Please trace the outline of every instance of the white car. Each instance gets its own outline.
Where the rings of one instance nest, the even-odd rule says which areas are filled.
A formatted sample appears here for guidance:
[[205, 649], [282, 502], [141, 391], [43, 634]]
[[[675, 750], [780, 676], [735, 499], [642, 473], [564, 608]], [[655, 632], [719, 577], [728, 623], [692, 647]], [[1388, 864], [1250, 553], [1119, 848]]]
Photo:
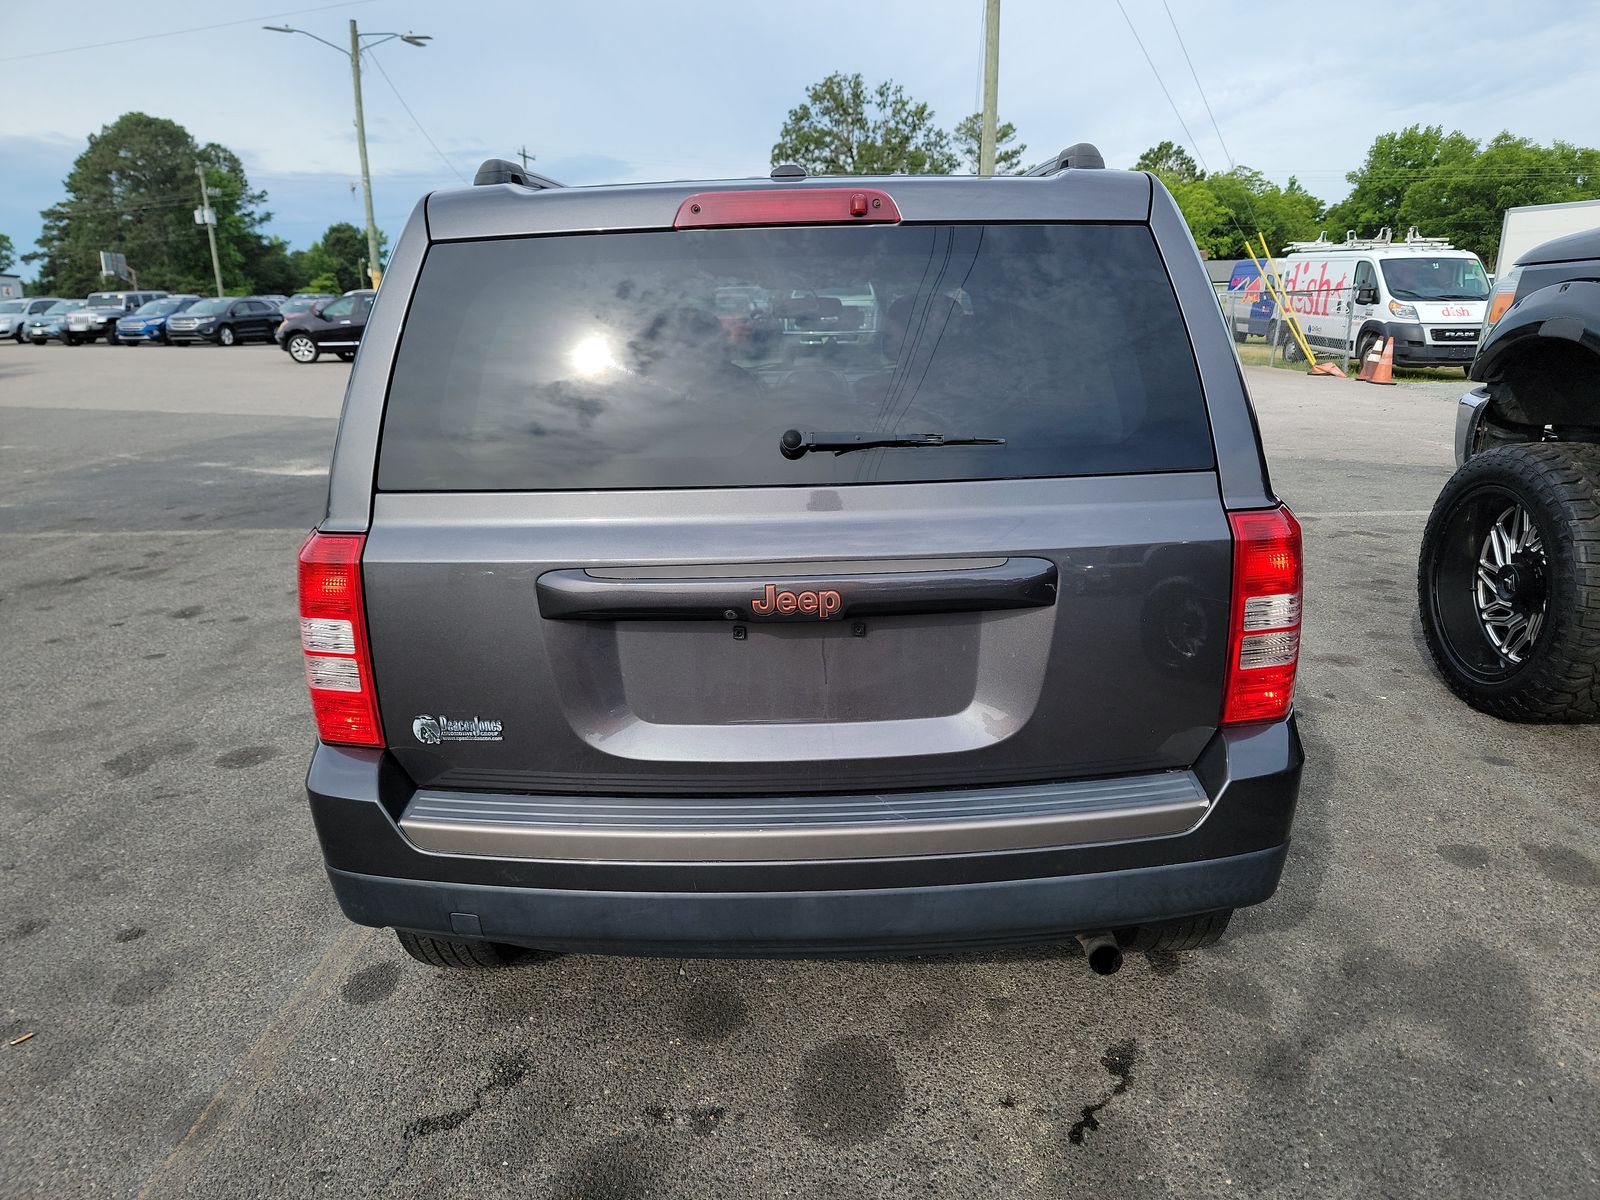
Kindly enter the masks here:
[[29, 322], [49, 309], [58, 301], [56, 297], [27, 297], [0, 302], [0, 339], [10, 338], [20, 344], [27, 339], [26, 329]]

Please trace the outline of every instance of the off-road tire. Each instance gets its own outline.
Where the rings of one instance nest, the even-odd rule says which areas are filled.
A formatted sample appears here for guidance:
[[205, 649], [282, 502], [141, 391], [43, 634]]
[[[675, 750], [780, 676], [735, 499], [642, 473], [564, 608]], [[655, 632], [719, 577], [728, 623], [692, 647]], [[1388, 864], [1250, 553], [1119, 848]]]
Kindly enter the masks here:
[[1131, 931], [1119, 932], [1119, 941], [1125, 950], [1132, 952], [1146, 952], [1189, 951], [1212, 946], [1222, 937], [1233, 915], [1233, 910], [1229, 909], [1163, 922], [1141, 926]]
[[[1532, 722], [1579, 722], [1600, 720], [1600, 445], [1547, 443], [1501, 446], [1472, 457], [1448, 482], [1433, 509], [1424, 533], [1418, 573], [1418, 594], [1425, 642], [1450, 690], [1472, 707], [1505, 720]], [[1483, 648], [1468, 644], [1467, 623], [1446, 607], [1454, 590], [1440, 586], [1440, 571], [1460, 571], [1460, 554], [1478, 555], [1470, 530], [1456, 533], [1465, 505], [1508, 494], [1528, 512], [1543, 544], [1546, 598], [1540, 631], [1519, 665], [1503, 667], [1503, 675], [1474, 670], [1465, 657]]]
[[441, 969], [466, 970], [489, 970], [507, 967], [518, 963], [556, 957], [552, 952], [525, 949], [498, 943], [438, 938], [397, 929], [396, 935], [401, 947], [417, 961]]

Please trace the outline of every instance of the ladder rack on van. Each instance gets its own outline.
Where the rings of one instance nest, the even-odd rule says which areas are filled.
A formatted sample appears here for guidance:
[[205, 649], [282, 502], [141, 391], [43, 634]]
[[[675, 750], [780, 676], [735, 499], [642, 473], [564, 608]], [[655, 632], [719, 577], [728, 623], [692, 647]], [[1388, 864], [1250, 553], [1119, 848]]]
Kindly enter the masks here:
[[[1374, 238], [1365, 239], [1359, 238], [1354, 230], [1348, 230], [1343, 243], [1334, 243], [1328, 240], [1324, 231], [1315, 241], [1288, 243], [1286, 253], [1304, 253], [1337, 250], [1366, 250], [1390, 248], [1395, 245], [1392, 228], [1383, 227]], [[1407, 248], [1426, 251], [1449, 250], [1455, 249], [1448, 238], [1423, 238], [1416, 227], [1412, 226], [1408, 230], [1405, 240], [1398, 245]]]

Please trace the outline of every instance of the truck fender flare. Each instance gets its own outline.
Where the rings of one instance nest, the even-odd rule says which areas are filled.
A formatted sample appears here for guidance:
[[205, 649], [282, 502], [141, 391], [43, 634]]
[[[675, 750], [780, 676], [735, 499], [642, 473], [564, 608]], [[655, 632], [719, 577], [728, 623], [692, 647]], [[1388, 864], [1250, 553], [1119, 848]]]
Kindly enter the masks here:
[[1484, 418], [1497, 425], [1530, 428], [1571, 425], [1586, 427], [1600, 425], [1600, 280], [1565, 280], [1521, 297], [1497, 322], [1482, 341], [1470, 372], [1472, 380], [1486, 385], [1490, 399]]

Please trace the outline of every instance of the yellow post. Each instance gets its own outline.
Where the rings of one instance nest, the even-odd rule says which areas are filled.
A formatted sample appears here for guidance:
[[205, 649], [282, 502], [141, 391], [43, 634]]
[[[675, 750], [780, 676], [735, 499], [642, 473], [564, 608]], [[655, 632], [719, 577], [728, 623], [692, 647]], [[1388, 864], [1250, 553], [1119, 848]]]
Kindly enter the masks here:
[[1289, 304], [1287, 292], [1272, 270], [1270, 250], [1265, 238], [1258, 231], [1265, 261], [1257, 261], [1250, 240], [1246, 239], [1247, 250], [1263, 281], [1306, 359], [1309, 367], [1315, 368], [1317, 361]]

